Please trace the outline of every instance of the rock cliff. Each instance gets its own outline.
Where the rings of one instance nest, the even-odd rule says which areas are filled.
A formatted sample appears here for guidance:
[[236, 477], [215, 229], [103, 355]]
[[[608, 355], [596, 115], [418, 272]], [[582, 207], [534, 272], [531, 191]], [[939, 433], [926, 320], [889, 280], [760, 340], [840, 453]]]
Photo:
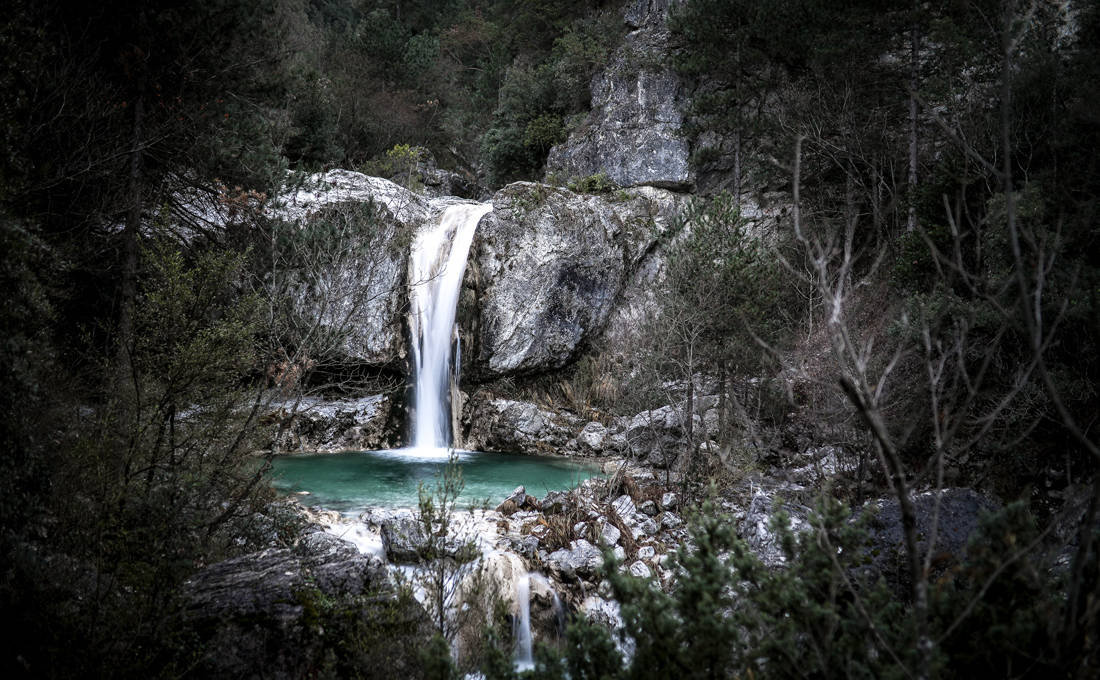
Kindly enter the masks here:
[[690, 160], [690, 143], [681, 129], [689, 104], [687, 87], [668, 64], [669, 36], [666, 24], [670, 9], [680, 4], [680, 0], [636, 0], [625, 12], [624, 21], [630, 31], [606, 68], [595, 76], [591, 85], [591, 111], [581, 125], [561, 144], [551, 149], [547, 162], [547, 173], [567, 177], [586, 176], [602, 172], [619, 186], [649, 185], [679, 190], [691, 189], [697, 181]]

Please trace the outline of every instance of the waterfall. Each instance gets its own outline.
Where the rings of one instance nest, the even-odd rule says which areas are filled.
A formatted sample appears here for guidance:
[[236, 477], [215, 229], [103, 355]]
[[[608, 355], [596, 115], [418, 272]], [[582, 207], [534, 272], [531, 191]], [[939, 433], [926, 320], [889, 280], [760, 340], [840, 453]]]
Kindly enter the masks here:
[[[493, 207], [488, 204], [460, 204], [447, 207], [436, 226], [423, 229], [413, 242], [409, 264], [409, 324], [411, 339], [414, 389], [410, 447], [424, 454], [445, 456], [454, 443], [451, 418], [453, 394], [457, 393], [458, 376], [456, 308], [469, 250], [477, 224]], [[452, 346], [456, 349], [452, 362]]]
[[534, 668], [533, 649], [533, 639], [531, 630], [530, 611], [530, 602], [531, 582], [535, 581], [547, 586], [553, 598], [553, 606], [559, 629], [564, 625], [564, 612], [560, 599], [548, 580], [540, 574], [535, 572], [530, 572], [516, 583], [516, 600], [518, 608], [518, 615], [515, 621], [513, 634], [516, 641], [516, 655], [515, 662], [516, 670], [520, 672]]

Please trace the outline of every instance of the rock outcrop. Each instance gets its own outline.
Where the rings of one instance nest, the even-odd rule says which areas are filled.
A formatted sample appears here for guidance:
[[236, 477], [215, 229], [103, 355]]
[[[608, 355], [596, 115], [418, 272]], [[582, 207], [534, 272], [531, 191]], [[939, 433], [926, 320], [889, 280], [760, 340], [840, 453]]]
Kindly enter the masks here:
[[192, 577], [185, 586], [186, 622], [211, 653], [197, 660], [195, 676], [214, 678], [296, 678], [316, 675], [323, 667], [339, 675], [340, 661], [355, 662], [330, 655], [333, 650], [347, 649], [346, 642], [371, 645], [372, 662], [383, 662], [384, 672], [371, 677], [408, 677], [417, 673], [419, 661], [414, 651], [428, 640], [430, 628], [422, 609], [412, 598], [397, 596], [384, 567], [377, 559], [361, 555], [353, 544], [317, 530], [304, 535], [295, 548], [271, 548], [214, 564]]
[[576, 435], [583, 426], [581, 419], [569, 413], [548, 411], [533, 403], [506, 399], [493, 398], [478, 392], [468, 403], [464, 419], [468, 428], [463, 439], [466, 445], [478, 450], [503, 451], [535, 453], [581, 453]]
[[[955, 488], [916, 494], [912, 499], [915, 516], [918, 548], [922, 554], [932, 550], [932, 566], [938, 574], [961, 563], [965, 557], [969, 541], [979, 528], [982, 514], [997, 510], [1000, 505], [970, 489]], [[890, 497], [869, 502], [863, 509], [862, 513], [870, 513], [869, 530], [869, 552], [871, 556], [871, 567], [902, 598], [909, 596], [912, 581], [909, 573], [900, 506], [896, 498]]]
[[590, 341], [601, 334], [626, 282], [656, 242], [682, 200], [670, 192], [649, 187], [619, 192], [608, 196], [585, 195], [546, 185], [522, 182], [505, 187], [493, 196], [494, 211], [482, 220], [475, 239], [473, 260], [468, 270], [458, 319], [474, 342], [467, 343], [463, 361], [482, 375], [500, 375], [551, 370], [565, 366]]
[[690, 161], [690, 145], [681, 128], [688, 105], [687, 93], [683, 82], [668, 64], [669, 38], [666, 23], [669, 11], [680, 0], [636, 0], [625, 10], [624, 21], [630, 32], [613, 55], [607, 68], [595, 76], [591, 85], [591, 112], [578, 129], [563, 143], [551, 149], [547, 162], [547, 173], [570, 177], [586, 176], [602, 172], [619, 186], [649, 185], [681, 190], [691, 189], [696, 179]]
[[277, 446], [282, 451], [334, 452], [338, 451], [379, 449], [390, 443], [393, 433], [388, 430], [392, 403], [387, 395], [373, 395], [357, 399], [327, 400], [314, 397], [304, 398], [298, 402], [286, 402], [273, 404], [268, 419], [279, 422], [283, 429]]
[[[279, 272], [288, 278], [297, 313], [304, 319], [315, 321], [340, 346], [324, 348], [342, 353], [344, 360], [378, 365], [394, 362], [404, 354], [401, 314], [405, 298], [404, 285], [410, 235], [431, 215], [432, 205], [427, 199], [392, 182], [346, 170], [333, 170], [304, 178], [303, 183], [273, 200], [270, 215], [287, 223], [287, 231], [307, 232], [313, 228], [325, 232], [325, 240], [307, 244], [312, 249], [319, 249], [304, 266], [311, 268], [303, 273]], [[279, 266], [293, 266], [292, 261]]]
[[[547, 371], [563, 367], [603, 331], [624, 290], [686, 198], [654, 187], [640, 187], [603, 195], [580, 194], [546, 185], [522, 182], [505, 187], [492, 196], [494, 212], [483, 218], [476, 233], [458, 316], [464, 331], [464, 364], [483, 377]], [[334, 170], [311, 176], [273, 201], [268, 214], [286, 224], [287, 233], [334, 229], [339, 243], [322, 240], [319, 247], [329, 249], [320, 270], [297, 276], [290, 272], [287, 284], [298, 315], [330, 335], [336, 347], [321, 348], [344, 361], [379, 366], [401, 361], [406, 354], [404, 332], [409, 245], [418, 230], [461, 199], [453, 197], [427, 198], [387, 180], [344, 170]]]

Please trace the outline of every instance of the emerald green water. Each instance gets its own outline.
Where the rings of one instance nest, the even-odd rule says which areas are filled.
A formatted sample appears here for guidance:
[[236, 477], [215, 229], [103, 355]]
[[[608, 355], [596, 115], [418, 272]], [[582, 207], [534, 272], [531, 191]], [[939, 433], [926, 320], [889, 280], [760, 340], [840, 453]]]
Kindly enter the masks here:
[[[398, 451], [372, 451], [276, 457], [273, 462], [274, 487], [286, 493], [309, 492], [300, 499], [307, 504], [350, 514], [371, 507], [416, 507], [420, 482], [431, 487], [440, 476], [447, 463], [446, 458], [427, 458]], [[550, 490], [567, 489], [599, 473], [594, 466], [554, 457], [475, 452], [458, 452], [458, 460], [465, 486], [459, 502], [463, 505], [474, 504], [487, 500], [491, 506], [498, 505], [517, 485], [524, 485], [529, 494], [540, 497]]]

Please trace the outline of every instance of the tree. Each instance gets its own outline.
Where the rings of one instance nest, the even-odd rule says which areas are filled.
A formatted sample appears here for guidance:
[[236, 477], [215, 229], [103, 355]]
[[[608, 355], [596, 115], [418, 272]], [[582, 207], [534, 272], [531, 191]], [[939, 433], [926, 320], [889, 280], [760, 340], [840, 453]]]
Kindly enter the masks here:
[[682, 417], [690, 468], [695, 469], [696, 381], [714, 378], [718, 379], [719, 411], [719, 460], [727, 464], [733, 443], [733, 421], [749, 431], [750, 439], [758, 440], [753, 423], [731, 385], [731, 376], [761, 375], [771, 360], [759, 347], [757, 339], [779, 344], [791, 322], [784, 314], [786, 292], [778, 264], [752, 223], [743, 218], [732, 194], [721, 194], [688, 206], [677, 227], [667, 237], [665, 269], [659, 297], [660, 305], [647, 331], [654, 337], [654, 384], [666, 384], [670, 379], [682, 386], [665, 395], [670, 405], [682, 405]]

